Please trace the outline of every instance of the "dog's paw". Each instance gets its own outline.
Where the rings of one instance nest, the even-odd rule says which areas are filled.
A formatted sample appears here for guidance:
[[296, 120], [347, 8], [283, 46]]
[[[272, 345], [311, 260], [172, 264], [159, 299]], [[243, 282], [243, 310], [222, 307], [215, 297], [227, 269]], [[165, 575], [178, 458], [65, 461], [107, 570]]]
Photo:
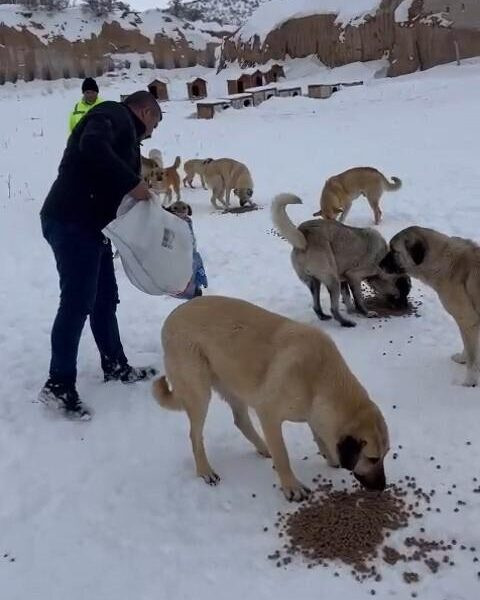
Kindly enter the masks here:
[[286, 486], [282, 486], [282, 490], [288, 502], [300, 502], [307, 499], [311, 495], [311, 491], [309, 488], [297, 481], [295, 484], [290, 485]]
[[219, 475], [212, 471], [211, 472], [206, 474], [202, 475], [201, 476], [205, 483], [210, 486], [216, 486], [220, 483], [220, 479]]
[[460, 364], [462, 365], [466, 363], [466, 358], [463, 352], [459, 353], [456, 353], [451, 356], [451, 360], [458, 364]]

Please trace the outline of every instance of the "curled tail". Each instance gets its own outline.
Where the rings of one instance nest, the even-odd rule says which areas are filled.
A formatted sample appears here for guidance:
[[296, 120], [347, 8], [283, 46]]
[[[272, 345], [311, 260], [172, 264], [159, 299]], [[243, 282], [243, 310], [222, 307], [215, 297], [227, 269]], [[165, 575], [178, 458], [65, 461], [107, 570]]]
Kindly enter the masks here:
[[295, 248], [301, 250], [305, 250], [307, 246], [307, 240], [303, 234], [293, 223], [287, 215], [285, 207], [290, 204], [302, 204], [302, 200], [298, 197], [292, 194], [285, 193], [276, 196], [273, 201], [271, 207], [271, 212], [272, 220], [282, 236]]
[[152, 389], [152, 394], [159, 404], [161, 406], [166, 409], [174, 411], [180, 411], [184, 410], [182, 402], [175, 395], [174, 391], [169, 389], [165, 376], [163, 376], [153, 382]]
[[177, 156], [173, 165], [174, 168], [177, 169], [179, 168], [181, 163], [181, 159], [180, 156]]
[[391, 177], [392, 182], [391, 182], [384, 176], [383, 175], [384, 181], [385, 189], [391, 191], [395, 191], [400, 189], [402, 185], [402, 180], [397, 177]]

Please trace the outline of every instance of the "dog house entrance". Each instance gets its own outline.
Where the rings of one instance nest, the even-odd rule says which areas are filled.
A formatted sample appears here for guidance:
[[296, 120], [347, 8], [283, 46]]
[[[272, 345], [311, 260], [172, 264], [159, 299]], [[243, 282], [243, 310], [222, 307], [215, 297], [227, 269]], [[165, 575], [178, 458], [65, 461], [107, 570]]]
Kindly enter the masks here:
[[198, 97], [200, 96], [200, 92], [199, 88], [197, 84], [194, 84], [192, 87], [192, 93], [193, 97]]
[[154, 98], [158, 100], [158, 94], [157, 89], [155, 85], [150, 85], [148, 86], [148, 90], [154, 97]]

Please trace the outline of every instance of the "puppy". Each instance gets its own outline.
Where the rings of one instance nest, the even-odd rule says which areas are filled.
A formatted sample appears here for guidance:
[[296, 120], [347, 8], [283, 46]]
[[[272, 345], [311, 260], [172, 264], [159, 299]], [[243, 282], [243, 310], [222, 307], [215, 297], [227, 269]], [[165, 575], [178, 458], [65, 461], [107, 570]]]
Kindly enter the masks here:
[[[271, 456], [285, 496], [289, 500], [301, 501], [308, 496], [310, 490], [295, 477], [291, 468], [282, 433], [283, 421], [304, 422], [309, 425], [316, 443], [332, 468], [340, 466], [352, 471], [357, 480], [368, 489], [384, 490], [386, 483], [383, 461], [389, 449], [389, 439], [387, 426], [381, 413], [346, 364], [333, 341], [324, 333], [316, 328], [301, 324], [241, 300], [216, 296], [207, 296], [194, 299], [176, 308], [165, 320], [162, 331], [166, 375], [153, 383], [153, 395], [162, 407], [187, 413], [190, 423], [190, 437], [198, 475], [211, 485], [216, 485], [220, 480], [208, 461], [203, 442], [203, 429], [212, 390], [217, 391], [230, 406], [237, 427], [263, 457]], [[254, 428], [248, 413], [249, 406], [256, 411], [265, 437], [265, 442]]]
[[189, 217], [192, 216], [192, 209], [190, 205], [182, 201], [178, 201], [178, 200], [168, 206], [163, 207], [173, 214], [181, 218]]
[[369, 228], [353, 228], [334, 221], [318, 219], [304, 222], [297, 228], [291, 221], [286, 213], [286, 206], [290, 204], [301, 204], [303, 200], [291, 194], [281, 194], [274, 199], [271, 209], [273, 223], [281, 234], [293, 247], [291, 257], [293, 266], [299, 278], [309, 289], [312, 295], [314, 311], [321, 320], [332, 318], [323, 312], [320, 301], [320, 288], [323, 283], [330, 293], [331, 311], [335, 319], [344, 327], [353, 327], [356, 323], [342, 316], [339, 307], [340, 293], [350, 313], [354, 309], [349, 295], [351, 290], [356, 308], [361, 314], [372, 317], [377, 315], [367, 310], [361, 287], [362, 281], [366, 281], [373, 289], [379, 297], [383, 297], [387, 303], [399, 308], [407, 305], [411, 284], [409, 277], [405, 274], [389, 273], [383, 270], [380, 265], [388, 250], [387, 243], [377, 231]]
[[[253, 183], [252, 178], [248, 169], [243, 163], [229, 158], [224, 158], [207, 162], [204, 167], [204, 178], [207, 185], [212, 191], [211, 202], [214, 208], [230, 208], [230, 199], [232, 190], [239, 199], [240, 206], [244, 206], [247, 204], [253, 205], [252, 199], [253, 193]], [[219, 201], [222, 206], [218, 206]]]
[[196, 175], [200, 177], [202, 188], [206, 190], [207, 189], [204, 178], [204, 173], [205, 165], [212, 161], [213, 159], [210, 158], [206, 159], [192, 159], [185, 162], [183, 166], [185, 172], [185, 176], [183, 180], [183, 183], [185, 187], [188, 185], [193, 189], [193, 181]]
[[395, 191], [401, 188], [402, 182], [396, 177], [392, 177], [392, 183], [377, 169], [369, 167], [356, 167], [348, 170], [327, 180], [323, 189], [320, 200], [321, 210], [317, 212], [312, 216], [321, 216], [326, 219], [336, 220], [340, 213], [340, 221], [344, 222], [351, 208], [353, 201], [361, 195], [365, 196], [374, 214], [374, 219], [376, 226], [381, 222], [382, 214], [379, 204], [384, 191]]
[[460, 331], [464, 347], [462, 352], [453, 355], [451, 359], [460, 364], [466, 364], [467, 369], [464, 386], [474, 386], [478, 384], [480, 329], [480, 246], [471, 240], [458, 237], [451, 237], [432, 229], [413, 226], [398, 232], [390, 241], [390, 251], [381, 265], [393, 273], [406, 273], [420, 280], [434, 289], [447, 312], [454, 318]]

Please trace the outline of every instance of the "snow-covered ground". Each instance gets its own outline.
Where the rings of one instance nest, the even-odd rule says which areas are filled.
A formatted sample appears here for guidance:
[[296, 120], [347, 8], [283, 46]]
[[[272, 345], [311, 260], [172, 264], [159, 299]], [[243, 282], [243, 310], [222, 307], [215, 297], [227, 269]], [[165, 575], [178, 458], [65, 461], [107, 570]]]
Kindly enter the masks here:
[[[206, 441], [212, 464], [224, 479], [216, 490], [195, 479], [186, 416], [161, 410], [152, 399], [148, 383], [131, 387], [102, 383], [97, 354], [90, 331], [86, 330], [81, 344], [78, 387], [82, 397], [96, 412], [91, 424], [71, 423], [51, 416], [35, 400], [48, 370], [50, 328], [58, 303], [57, 277], [51, 251], [40, 235], [38, 212], [54, 176], [65, 144], [68, 114], [79, 95], [78, 80], [0, 86], [1, 127], [0, 146], [0, 591], [0, 600], [199, 600], [223, 598], [265, 600], [367, 598], [372, 586], [356, 584], [346, 568], [308, 570], [299, 560], [279, 570], [265, 557], [281, 545], [272, 528], [276, 513], [288, 509], [269, 462], [258, 458], [234, 427], [227, 407], [213, 401], [206, 426]], [[460, 349], [460, 335], [432, 292], [415, 282], [413, 296], [422, 299], [421, 317], [383, 321], [358, 318], [354, 331], [316, 320], [308, 294], [291, 269], [288, 244], [272, 234], [268, 206], [275, 193], [291, 190], [304, 198], [304, 206], [291, 207], [290, 214], [295, 223], [312, 216], [325, 178], [352, 166], [370, 165], [403, 179], [402, 191], [383, 196], [384, 221], [379, 228], [387, 238], [410, 223], [430, 226], [455, 235], [479, 238], [480, 170], [478, 166], [480, 61], [472, 60], [393, 80], [367, 78], [378, 68], [353, 66], [328, 75], [335, 79], [365, 77], [365, 86], [342, 90], [328, 100], [274, 99], [255, 109], [228, 111], [211, 121], [193, 120], [194, 105], [184, 100], [184, 80], [199, 69], [170, 74], [173, 100], [165, 105], [165, 119], [145, 148], [160, 147], [168, 164], [174, 157], [231, 156], [249, 164], [255, 180], [255, 198], [265, 209], [240, 216], [213, 214], [206, 191], [186, 190], [182, 197], [193, 205], [196, 236], [210, 279], [210, 292], [240, 297], [329, 332], [353, 369], [383, 411], [390, 427], [392, 450], [385, 464], [390, 482], [412, 474], [425, 489], [435, 488], [442, 513], [429, 512], [420, 524], [438, 539], [455, 537], [467, 546], [480, 548], [480, 496], [471, 493], [480, 470], [480, 390], [460, 387], [464, 370], [450, 361], [449, 354]], [[179, 302], [165, 297], [147, 297], [132, 287], [118, 266], [120, 294], [119, 318], [125, 348], [133, 364], [153, 363], [162, 368], [160, 331], [164, 318]], [[456, 565], [433, 575], [424, 570], [415, 592], [424, 600], [474, 600], [480, 586], [471, 552], [451, 552]], [[347, 472], [332, 471], [316, 454], [316, 448], [303, 425], [285, 427], [293, 468], [305, 483], [320, 471], [338, 482]], [[408, 598], [413, 590], [402, 582], [401, 566], [383, 569], [383, 581], [375, 585], [377, 598]], [[99, 79], [103, 98], [114, 99], [143, 85], [130, 79]], [[372, 217], [365, 200], [358, 199], [348, 219], [351, 225], [370, 226]], [[311, 62], [297, 62], [288, 74], [291, 80], [315, 81]], [[223, 94], [225, 73], [220, 80], [208, 73], [212, 95]], [[461, 513], [453, 512], [457, 499], [468, 501]], [[457, 496], [447, 496], [447, 488], [456, 483]], [[404, 538], [406, 531], [393, 534], [392, 540]]]

